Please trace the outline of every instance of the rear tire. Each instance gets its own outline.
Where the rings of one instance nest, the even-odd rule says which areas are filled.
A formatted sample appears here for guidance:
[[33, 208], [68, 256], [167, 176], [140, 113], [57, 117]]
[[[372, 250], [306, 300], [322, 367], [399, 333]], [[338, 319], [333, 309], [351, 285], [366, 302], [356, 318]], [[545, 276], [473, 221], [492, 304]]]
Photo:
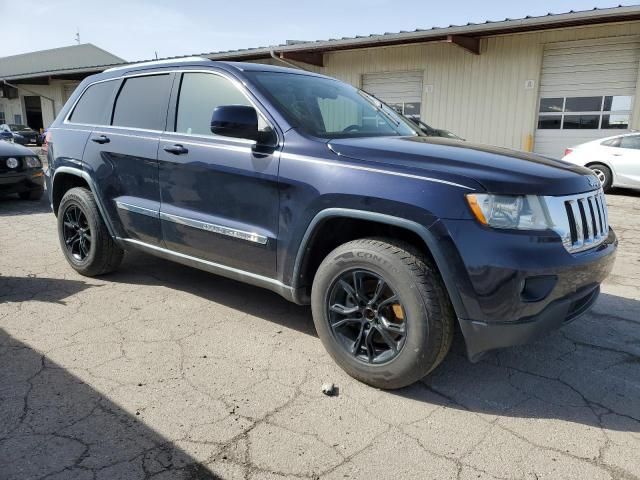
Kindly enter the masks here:
[[18, 194], [20, 199], [24, 200], [37, 201], [41, 199], [43, 195], [44, 191], [44, 189], [39, 189], [35, 190], [32, 190], [24, 192], [21, 192]]
[[[450, 349], [454, 332], [454, 312], [439, 273], [431, 261], [410, 245], [390, 239], [360, 239], [343, 244], [331, 252], [322, 262], [314, 278], [311, 299], [314, 323], [321, 341], [336, 363], [353, 377], [372, 386], [384, 389], [397, 389], [411, 384], [428, 374], [439, 365]], [[379, 303], [375, 295], [381, 280], [385, 285], [386, 299]], [[361, 294], [344, 286], [344, 284], [359, 285]], [[394, 300], [391, 308], [381, 305], [388, 300]], [[369, 345], [361, 346], [369, 341], [368, 331], [373, 331]], [[388, 332], [396, 333], [390, 340]], [[371, 350], [378, 356], [372, 359]], [[387, 308], [384, 313], [379, 308]], [[358, 338], [365, 338], [358, 343]], [[351, 274], [354, 280], [350, 283]]]
[[601, 183], [603, 190], [606, 192], [610, 191], [612, 186], [612, 181], [613, 179], [611, 170], [605, 165], [601, 164], [590, 164], [589, 167], [599, 179]]
[[57, 218], [59, 239], [61, 247], [69, 264], [79, 273], [85, 276], [96, 276], [108, 273], [117, 269], [123, 258], [124, 252], [114, 241], [108, 231], [92, 194], [88, 189], [81, 187], [75, 187], [66, 192], [59, 205]]

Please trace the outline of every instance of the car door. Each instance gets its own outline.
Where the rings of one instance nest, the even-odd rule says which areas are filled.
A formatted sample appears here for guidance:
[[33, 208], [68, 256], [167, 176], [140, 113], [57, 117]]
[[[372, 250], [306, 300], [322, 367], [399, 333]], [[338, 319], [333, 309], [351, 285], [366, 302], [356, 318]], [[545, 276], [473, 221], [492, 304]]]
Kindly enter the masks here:
[[[164, 241], [167, 248], [189, 256], [264, 276], [274, 276], [278, 217], [278, 175], [279, 152], [275, 146], [277, 139], [274, 133], [273, 147], [254, 148], [254, 141], [211, 134], [211, 116], [216, 107], [226, 105], [243, 105], [256, 106], [238, 82], [220, 72], [185, 71], [174, 82], [170, 115], [172, 126], [162, 136], [158, 153], [161, 200], [160, 216]], [[273, 129], [260, 113], [263, 131]]]
[[617, 176], [617, 184], [636, 188], [640, 187], [640, 135], [628, 135], [620, 138], [619, 147], [613, 149], [613, 163]]
[[117, 89], [109, 124], [96, 126], [91, 133], [85, 149], [84, 158], [86, 166], [92, 170], [92, 175], [111, 214], [120, 220], [123, 231], [122, 235], [129, 239], [160, 246], [162, 239], [159, 216], [160, 204], [159, 179], [157, 153], [160, 136], [165, 127], [168, 107], [173, 77], [173, 73], [154, 73], [123, 78]]

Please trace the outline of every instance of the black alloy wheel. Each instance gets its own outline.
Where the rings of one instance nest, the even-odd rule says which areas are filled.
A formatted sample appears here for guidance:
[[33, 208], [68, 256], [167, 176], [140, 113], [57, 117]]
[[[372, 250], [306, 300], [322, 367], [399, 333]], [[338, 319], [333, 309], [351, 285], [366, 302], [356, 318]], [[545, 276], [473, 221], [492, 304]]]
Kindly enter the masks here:
[[90, 226], [85, 214], [76, 204], [72, 204], [64, 211], [63, 218], [63, 236], [65, 247], [71, 256], [76, 260], [80, 262], [85, 261], [89, 254], [91, 249], [92, 239]]
[[345, 272], [338, 277], [331, 288], [326, 307], [331, 333], [346, 352], [362, 362], [369, 364], [383, 364], [392, 360], [402, 351], [407, 335], [407, 321], [404, 308], [397, 293], [381, 276], [371, 271], [362, 269], [353, 269]]

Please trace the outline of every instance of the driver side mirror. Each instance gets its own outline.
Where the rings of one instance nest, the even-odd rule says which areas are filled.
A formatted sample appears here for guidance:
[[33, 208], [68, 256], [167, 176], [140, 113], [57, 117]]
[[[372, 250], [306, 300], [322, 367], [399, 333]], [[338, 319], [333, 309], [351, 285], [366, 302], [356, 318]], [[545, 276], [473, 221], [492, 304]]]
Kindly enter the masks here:
[[240, 105], [227, 105], [216, 107], [213, 112], [210, 126], [211, 132], [217, 135], [258, 141], [258, 115], [256, 111], [253, 107]]

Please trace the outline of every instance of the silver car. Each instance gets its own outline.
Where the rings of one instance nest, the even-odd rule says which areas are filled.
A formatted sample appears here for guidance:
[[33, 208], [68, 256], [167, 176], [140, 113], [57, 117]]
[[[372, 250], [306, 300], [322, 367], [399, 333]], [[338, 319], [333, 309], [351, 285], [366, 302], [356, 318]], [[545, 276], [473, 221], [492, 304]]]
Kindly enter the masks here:
[[592, 169], [602, 184], [605, 191], [609, 190], [613, 187], [620, 187], [640, 189], [640, 133], [631, 133], [604, 138], [589, 142], [567, 149], [563, 160]]

